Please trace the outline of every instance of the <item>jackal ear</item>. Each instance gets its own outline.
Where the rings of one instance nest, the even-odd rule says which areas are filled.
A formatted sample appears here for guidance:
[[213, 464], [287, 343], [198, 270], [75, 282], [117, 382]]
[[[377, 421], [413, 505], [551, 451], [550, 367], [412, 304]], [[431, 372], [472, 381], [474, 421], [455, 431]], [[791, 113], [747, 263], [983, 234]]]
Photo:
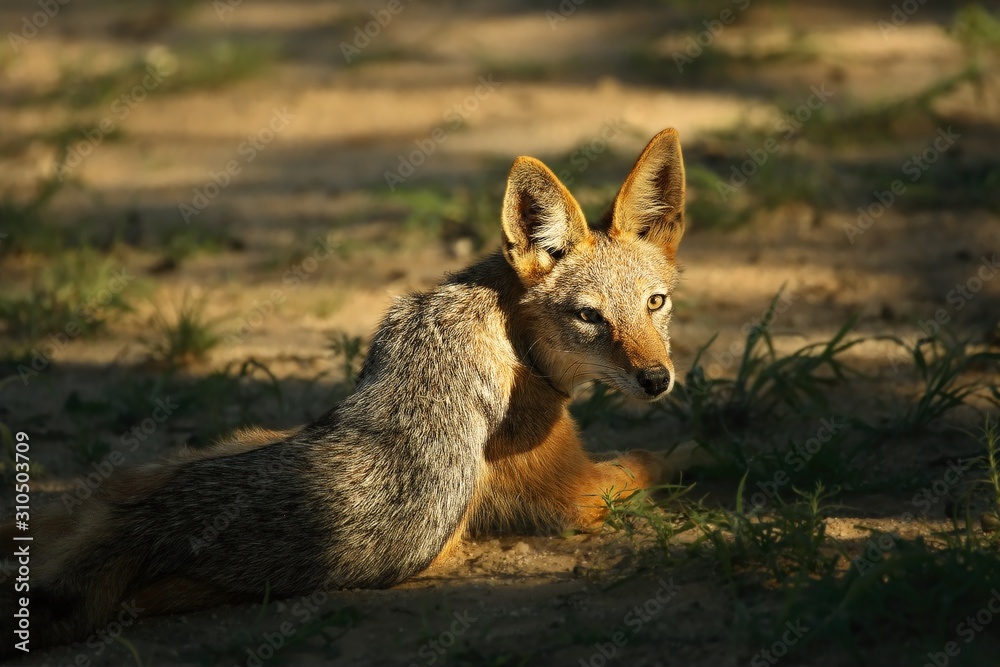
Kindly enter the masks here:
[[655, 136], [645, 148], [621, 188], [613, 204], [609, 235], [615, 238], [644, 238], [662, 247], [669, 256], [673, 257], [684, 231], [685, 175], [679, 137], [676, 129], [666, 129]]
[[502, 208], [503, 254], [524, 282], [532, 282], [547, 274], [559, 259], [574, 246], [589, 237], [590, 233], [580, 206], [558, 178], [539, 160], [529, 157], [517, 157], [510, 170]]

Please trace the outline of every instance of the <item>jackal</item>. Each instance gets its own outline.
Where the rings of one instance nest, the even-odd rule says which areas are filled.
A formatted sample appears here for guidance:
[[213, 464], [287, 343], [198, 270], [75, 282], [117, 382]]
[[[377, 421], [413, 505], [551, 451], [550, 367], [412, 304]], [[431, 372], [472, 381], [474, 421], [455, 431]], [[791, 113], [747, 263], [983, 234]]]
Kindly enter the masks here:
[[[312, 423], [286, 432], [244, 430], [206, 451], [189, 451], [157, 463], [114, 475], [70, 517], [61, 506], [49, 507], [33, 521], [30, 597], [32, 648], [78, 639], [103, 626], [125, 601], [149, 615], [259, 598], [267, 586], [272, 596], [289, 596], [324, 589], [393, 586], [442, 559], [465, 534], [495, 530], [540, 530], [599, 526], [607, 511], [601, 494], [627, 494], [658, 483], [673, 463], [661, 455], [637, 449], [602, 462], [586, 455], [568, 409], [573, 388], [586, 381], [602, 381], [629, 397], [652, 402], [670, 391], [675, 381], [668, 332], [678, 271], [675, 255], [684, 230], [685, 177], [678, 134], [670, 128], [655, 136], [641, 154], [604, 217], [589, 227], [577, 202], [552, 172], [537, 159], [519, 156], [510, 170], [502, 206], [502, 248], [429, 291], [397, 298], [375, 333], [354, 393]], [[204, 526], [226, 511], [226, 527], [203, 540]], [[5, 628], [3, 644], [9, 648], [13, 631]], [[11, 545], [9, 524], [3, 542]]]

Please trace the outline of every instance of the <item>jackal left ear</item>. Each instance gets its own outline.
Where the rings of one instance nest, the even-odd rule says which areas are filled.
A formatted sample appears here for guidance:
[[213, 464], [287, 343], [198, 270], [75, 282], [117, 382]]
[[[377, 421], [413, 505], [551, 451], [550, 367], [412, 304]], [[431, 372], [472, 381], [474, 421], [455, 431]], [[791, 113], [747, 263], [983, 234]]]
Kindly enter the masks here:
[[503, 254], [524, 282], [532, 283], [548, 273], [559, 259], [574, 246], [589, 237], [590, 233], [580, 206], [558, 178], [539, 160], [528, 157], [518, 157], [514, 162], [509, 173], [502, 211], [503, 240]]
[[673, 257], [684, 231], [685, 174], [679, 137], [676, 129], [666, 129], [654, 137], [643, 151], [615, 199], [612, 211], [612, 218], [608, 232], [614, 238], [644, 238], [662, 247], [669, 256]]

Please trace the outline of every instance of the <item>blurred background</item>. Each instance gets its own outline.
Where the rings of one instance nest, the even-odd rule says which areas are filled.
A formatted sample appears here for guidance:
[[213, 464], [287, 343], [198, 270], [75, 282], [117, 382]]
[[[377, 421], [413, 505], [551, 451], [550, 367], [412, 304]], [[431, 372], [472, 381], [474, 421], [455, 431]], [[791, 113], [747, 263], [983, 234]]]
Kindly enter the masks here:
[[[682, 256], [687, 266], [676, 338], [682, 353], [760, 313], [781, 286], [798, 298], [785, 323], [806, 334], [833, 332], [854, 312], [872, 329], [909, 329], [944, 307], [953, 325], [984, 333], [995, 326], [1000, 282], [989, 283], [962, 309], [947, 305], [948, 292], [997, 247], [1000, 170], [997, 160], [999, 23], [986, 5], [942, 2], [891, 4], [842, 1], [816, 7], [787, 1], [490, 3], [170, 2], [6, 2], [2, 81], [2, 329], [7, 360], [38, 346], [124, 269], [128, 284], [94, 307], [52, 361], [219, 360], [318, 349], [330, 328], [363, 336], [377, 323], [389, 294], [425, 285], [496, 245], [505, 171], [517, 154], [539, 156], [559, 174], [592, 216], [605, 208], [644, 142], [666, 126], [680, 130], [688, 166], [690, 230]], [[218, 325], [219, 345], [165, 351], [139, 341], [178, 314], [199, 314]]]
[[[686, 269], [675, 302], [674, 347], [686, 387], [707, 386], [702, 394], [686, 394], [627, 434], [612, 397], [598, 389], [576, 407], [590, 447], [619, 449], [624, 443], [662, 448], [689, 437], [735, 446], [730, 491], [748, 466], [740, 447], [761, 445], [761, 435], [733, 433], [772, 420], [771, 402], [795, 413], [807, 394], [869, 420], [843, 436], [874, 450], [873, 439], [901, 454], [852, 468], [897, 473], [904, 460], [932, 480], [953, 457], [979, 446], [926, 426], [965, 400], [996, 392], [996, 367], [983, 361], [1000, 346], [1000, 22], [996, 3], [837, 0], [823, 3], [741, 0], [485, 2], [195, 0], [111, 2], [93, 0], [7, 0], [0, 16], [0, 421], [34, 436], [37, 489], [54, 494], [119, 450], [132, 465], [184, 444], [201, 445], [240, 424], [289, 426], [317, 416], [348, 391], [370, 335], [394, 295], [425, 287], [498, 246], [499, 212], [507, 168], [518, 154], [539, 157], [561, 177], [593, 220], [609, 204], [642, 146], [663, 127], [679, 129], [687, 165], [688, 230], [679, 255]], [[834, 338], [847, 324], [863, 341], [837, 353], [870, 383], [825, 394], [806, 382], [795, 400], [769, 394], [761, 405], [727, 393], [709, 429], [697, 398], [731, 390], [760, 322], [768, 322], [777, 354]], [[962, 344], [939, 349], [944, 384], [934, 385], [915, 345], [927, 335]], [[164, 396], [177, 405], [163, 422], [148, 419]], [[919, 486], [909, 469], [897, 502]], [[799, 423], [774, 448], [816, 427]], [[871, 506], [888, 516], [900, 508], [884, 498]], [[970, 428], [982, 422], [974, 409], [955, 423]], [[718, 655], [750, 657], [743, 644]]]

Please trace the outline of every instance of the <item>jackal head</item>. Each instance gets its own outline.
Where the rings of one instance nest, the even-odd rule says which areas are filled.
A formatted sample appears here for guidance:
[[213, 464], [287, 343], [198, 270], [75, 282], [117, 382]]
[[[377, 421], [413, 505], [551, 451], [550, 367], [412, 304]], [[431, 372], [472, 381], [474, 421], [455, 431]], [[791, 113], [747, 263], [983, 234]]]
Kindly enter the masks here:
[[590, 228], [578, 203], [553, 173], [537, 159], [517, 157], [510, 171], [502, 211], [503, 253], [526, 289], [519, 305], [528, 340], [529, 361], [559, 389], [568, 393], [580, 382], [600, 379], [637, 400], [654, 401], [669, 392], [675, 383], [668, 331], [672, 308], [672, 295], [679, 276], [674, 254], [682, 237], [685, 179], [681, 149], [676, 130], [669, 129], [657, 134], [643, 151], [604, 217]]

